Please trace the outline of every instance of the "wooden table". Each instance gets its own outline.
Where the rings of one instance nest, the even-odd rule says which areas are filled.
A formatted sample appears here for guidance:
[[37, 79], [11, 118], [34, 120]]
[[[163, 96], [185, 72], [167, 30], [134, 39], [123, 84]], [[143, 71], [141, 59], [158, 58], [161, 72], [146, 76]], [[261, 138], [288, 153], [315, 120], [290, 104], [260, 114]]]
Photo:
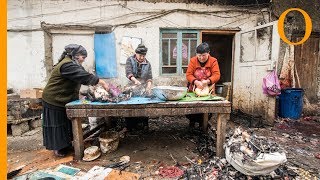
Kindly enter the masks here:
[[[66, 104], [66, 110], [68, 118], [72, 120], [73, 138], [74, 147], [75, 153], [75, 159], [80, 160], [83, 156], [84, 147], [83, 140], [83, 134], [81, 120], [86, 117], [107, 117], [111, 116], [118, 117], [131, 117], [148, 116], [152, 117], [159, 116], [170, 116], [192, 114], [203, 113], [203, 129], [206, 133], [208, 126], [208, 113], [213, 113], [217, 114], [216, 141], [216, 146], [217, 156], [224, 157], [223, 144], [225, 140], [226, 123], [230, 119], [231, 107], [231, 103], [228, 101], [199, 101], [187, 102], [169, 101], [167, 102], [158, 103], [152, 104], [134, 104], [136, 105], [128, 104], [108, 104], [104, 105], [90, 104]], [[214, 122], [214, 116], [211, 117], [210, 122]]]

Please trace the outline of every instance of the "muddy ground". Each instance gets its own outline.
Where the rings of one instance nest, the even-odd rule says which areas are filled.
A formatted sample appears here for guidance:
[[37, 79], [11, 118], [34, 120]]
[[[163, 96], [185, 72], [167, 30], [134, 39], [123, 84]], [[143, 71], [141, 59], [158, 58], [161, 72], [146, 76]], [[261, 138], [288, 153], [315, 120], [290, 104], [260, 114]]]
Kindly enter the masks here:
[[[178, 117], [162, 117], [149, 120], [149, 131], [134, 131], [128, 132], [124, 138], [120, 140], [119, 148], [114, 152], [109, 154], [104, 154], [99, 158], [90, 162], [78, 161], [74, 161], [72, 151], [67, 157], [61, 158], [54, 157], [53, 153], [44, 149], [42, 145], [42, 133], [41, 128], [25, 133], [22, 137], [16, 137], [8, 136], [8, 155], [7, 159], [9, 172], [22, 165], [25, 165], [19, 175], [45, 168], [54, 168], [59, 164], [63, 164], [79, 168], [86, 172], [95, 165], [102, 166], [110, 164], [119, 161], [119, 158], [126, 155], [131, 157], [130, 166], [124, 170], [140, 174], [142, 179], [164, 179], [158, 175], [160, 167], [172, 166], [178, 164], [190, 164], [187, 158], [196, 161], [200, 159], [205, 162], [209, 154], [201, 154], [196, 147], [199, 147], [198, 140], [202, 136], [200, 131], [188, 127], [189, 122], [184, 116]], [[247, 130], [251, 126], [251, 130], [258, 135], [266, 136], [279, 144], [285, 148], [288, 161], [285, 165], [287, 166], [301, 168], [310, 173], [314, 177], [320, 177], [320, 160], [314, 156], [320, 152], [320, 118], [317, 116], [306, 117], [296, 121], [285, 119], [279, 119], [274, 126], [263, 126], [259, 120], [245, 116], [241, 114], [236, 114], [231, 116], [231, 121], [228, 122], [228, 131], [230, 132], [236, 127], [240, 126]], [[88, 141], [85, 146], [95, 145], [98, 141]], [[118, 123], [118, 128], [122, 125]]]

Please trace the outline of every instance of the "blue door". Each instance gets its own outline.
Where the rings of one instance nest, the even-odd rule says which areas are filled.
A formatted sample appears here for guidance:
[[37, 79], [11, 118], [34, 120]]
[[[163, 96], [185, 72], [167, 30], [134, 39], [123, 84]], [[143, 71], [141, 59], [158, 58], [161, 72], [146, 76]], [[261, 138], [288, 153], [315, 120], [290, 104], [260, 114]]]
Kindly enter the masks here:
[[100, 78], [112, 78], [117, 77], [116, 53], [115, 44], [115, 39], [113, 31], [112, 33], [104, 34], [95, 34], [94, 37], [94, 46], [96, 75]]

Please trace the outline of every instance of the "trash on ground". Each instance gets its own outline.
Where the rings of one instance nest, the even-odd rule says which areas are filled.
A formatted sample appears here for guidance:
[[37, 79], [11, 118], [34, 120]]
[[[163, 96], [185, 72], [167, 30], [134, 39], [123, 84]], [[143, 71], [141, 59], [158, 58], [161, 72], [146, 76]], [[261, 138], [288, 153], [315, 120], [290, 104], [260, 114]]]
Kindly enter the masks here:
[[91, 168], [88, 172], [81, 176], [76, 176], [72, 179], [77, 180], [90, 180], [103, 179], [110, 174], [110, 172], [114, 169], [109, 168], [106, 168], [98, 166], [93, 166], [95, 167]]
[[278, 145], [274, 142], [269, 141], [266, 137], [260, 137], [253, 134], [250, 134], [245, 131], [243, 131], [239, 128], [237, 128], [232, 136], [225, 145], [225, 152], [227, 161], [236, 169], [242, 173], [246, 175], [264, 175], [270, 173], [279, 167], [279, 166], [287, 161], [286, 156], [283, 149]]
[[65, 174], [72, 175], [70, 176], [75, 176], [77, 173], [81, 171], [80, 169], [68, 166], [61, 164], [56, 168], [55, 167], [54, 171], [61, 172]]
[[159, 173], [159, 175], [165, 178], [177, 178], [183, 175], [184, 173], [184, 171], [175, 166], [170, 166], [172, 167], [164, 167], [160, 168]]
[[140, 177], [140, 175], [135, 173], [123, 171], [117, 170], [112, 170], [105, 178], [105, 180], [138, 180]]
[[98, 158], [99, 156], [100, 158], [101, 153], [99, 149], [99, 147], [95, 146], [91, 146], [87, 148], [84, 151], [84, 155], [83, 160], [86, 161], [92, 161]]
[[99, 137], [100, 145], [100, 146], [102, 153], [109, 153], [113, 152], [118, 148], [120, 137], [119, 138], [119, 133], [116, 131], [107, 131], [102, 133], [101, 133]]

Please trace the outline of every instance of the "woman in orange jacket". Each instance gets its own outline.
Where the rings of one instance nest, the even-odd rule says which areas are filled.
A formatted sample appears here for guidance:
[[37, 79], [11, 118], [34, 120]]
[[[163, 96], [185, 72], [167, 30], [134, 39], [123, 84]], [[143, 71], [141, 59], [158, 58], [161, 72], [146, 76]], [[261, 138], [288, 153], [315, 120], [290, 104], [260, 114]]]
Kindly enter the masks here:
[[204, 43], [200, 44], [196, 49], [196, 56], [192, 57], [188, 66], [186, 74], [186, 77], [188, 81], [188, 86], [190, 91], [192, 91], [194, 85], [198, 88], [202, 89], [207, 85], [212, 85], [219, 81], [220, 77], [220, 72], [218, 62], [216, 58], [210, 56], [209, 51], [210, 53], [210, 49], [208, 44], [204, 42]]
[[[210, 49], [208, 44], [204, 42], [197, 46], [196, 51], [196, 56], [191, 58], [187, 69], [186, 76], [188, 83], [188, 85], [189, 91], [193, 91], [194, 87], [195, 88], [203, 89], [205, 86], [209, 86], [213, 85], [219, 81], [220, 77], [220, 71], [217, 59], [213, 57], [211, 57], [209, 53]], [[190, 121], [189, 127], [195, 127], [195, 122], [199, 122], [199, 127], [202, 127], [200, 119], [202, 119], [202, 114], [191, 114], [186, 116]]]

